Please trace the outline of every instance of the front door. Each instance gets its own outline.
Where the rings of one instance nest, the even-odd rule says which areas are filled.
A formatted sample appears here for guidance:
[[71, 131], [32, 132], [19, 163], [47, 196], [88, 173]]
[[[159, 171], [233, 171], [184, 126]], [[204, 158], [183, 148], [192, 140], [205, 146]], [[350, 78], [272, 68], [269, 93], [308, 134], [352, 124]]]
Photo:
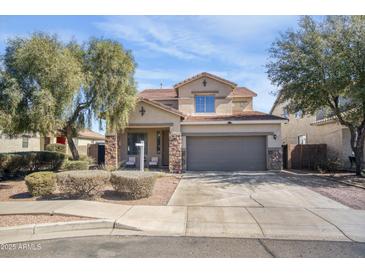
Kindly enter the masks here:
[[168, 166], [169, 164], [169, 131], [162, 131], [162, 165], [164, 166]]

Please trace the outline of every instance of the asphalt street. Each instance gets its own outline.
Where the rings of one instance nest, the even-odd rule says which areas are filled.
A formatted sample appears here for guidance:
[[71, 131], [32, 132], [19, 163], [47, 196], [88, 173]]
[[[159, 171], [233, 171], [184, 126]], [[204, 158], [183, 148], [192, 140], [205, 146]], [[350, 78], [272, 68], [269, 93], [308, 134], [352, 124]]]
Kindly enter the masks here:
[[0, 257], [29, 257], [33, 258], [46, 257], [64, 257], [93, 258], [97, 257], [138, 258], [174, 258], [178, 257], [193, 258], [207, 257], [212, 258], [226, 257], [231, 258], [268, 257], [284, 257], [288, 258], [307, 257], [326, 257], [330, 258], [341, 257], [365, 257], [365, 243], [345, 242], [315, 241], [282, 240], [227, 238], [189, 237], [157, 237], [135, 236], [100, 236], [96, 237], [85, 237], [58, 239], [9, 244], [1, 244]]

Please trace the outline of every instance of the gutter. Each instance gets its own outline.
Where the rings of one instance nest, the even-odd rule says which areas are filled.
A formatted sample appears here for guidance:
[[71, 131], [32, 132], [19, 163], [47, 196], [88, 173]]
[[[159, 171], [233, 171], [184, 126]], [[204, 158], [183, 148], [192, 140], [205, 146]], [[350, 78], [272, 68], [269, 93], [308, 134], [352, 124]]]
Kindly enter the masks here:
[[281, 124], [287, 122], [287, 120], [254, 120], [238, 121], [234, 121], [227, 120], [223, 121], [194, 121], [189, 122], [189, 121], [182, 122], [179, 124], [184, 125], [230, 125], [235, 125], [254, 124]]

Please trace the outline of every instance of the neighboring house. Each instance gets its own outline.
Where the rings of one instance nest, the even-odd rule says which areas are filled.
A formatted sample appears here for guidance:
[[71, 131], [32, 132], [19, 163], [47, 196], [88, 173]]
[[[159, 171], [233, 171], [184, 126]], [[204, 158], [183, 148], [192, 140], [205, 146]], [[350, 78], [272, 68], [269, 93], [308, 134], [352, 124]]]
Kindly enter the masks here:
[[42, 146], [42, 138], [38, 135], [40, 134], [23, 134], [15, 136], [10, 136], [6, 134], [2, 133], [0, 133], [0, 153], [16, 152], [25, 151], [37, 151], [41, 150]]
[[[79, 154], [82, 155], [87, 155], [88, 150], [87, 149], [88, 145], [93, 144], [100, 143], [104, 143], [105, 139], [105, 136], [99, 133], [93, 131], [89, 129], [83, 129], [78, 132], [78, 137], [73, 138], [74, 142], [78, 149]], [[67, 154], [71, 154], [71, 153], [67, 144], [67, 140], [65, 136], [59, 135], [61, 136], [53, 137], [44, 137], [44, 143], [43, 148], [45, 148], [47, 144], [54, 143], [65, 144], [66, 146], [66, 152]]]
[[346, 169], [351, 166], [349, 156], [352, 156], [352, 151], [350, 143], [350, 132], [348, 128], [340, 124], [334, 116], [327, 117], [323, 112], [319, 112], [315, 115], [304, 115], [300, 112], [293, 114], [289, 114], [285, 109], [286, 103], [279, 103], [279, 95], [272, 108], [270, 113], [274, 115], [289, 119], [288, 122], [283, 124], [281, 128], [282, 144], [327, 144], [327, 151], [328, 159], [333, 160], [338, 160], [341, 167]]
[[224, 170], [228, 171], [241, 170], [256, 170], [281, 169], [282, 164], [280, 128], [285, 119], [253, 110], [253, 98], [257, 94], [244, 87], [238, 87], [237, 84], [209, 73], [204, 72], [179, 83], [168, 89], [148, 89], [139, 93], [139, 97], [135, 110], [131, 113], [127, 127], [123, 131], [106, 134], [105, 151], [106, 164], [112, 166], [121, 166], [132, 157], [136, 157], [136, 164], [138, 168], [138, 148], [135, 144], [143, 140], [145, 144], [145, 159], [147, 167], [152, 157], [158, 157], [158, 165], [169, 167], [171, 172], [181, 172], [185, 170]]
[[[47, 145], [51, 143], [55, 143], [66, 144], [67, 142], [65, 136], [49, 137], [42, 137], [38, 134], [24, 134], [13, 137], [11, 137], [5, 134], [0, 134], [0, 152], [9, 152], [32, 151], [37, 151], [44, 150]], [[87, 155], [87, 148], [88, 144], [104, 143], [105, 137], [104, 135], [95, 132], [88, 129], [84, 129], [79, 132], [79, 136], [74, 139], [75, 144], [78, 148], [80, 155]], [[70, 153], [67, 145], [67, 153]]]

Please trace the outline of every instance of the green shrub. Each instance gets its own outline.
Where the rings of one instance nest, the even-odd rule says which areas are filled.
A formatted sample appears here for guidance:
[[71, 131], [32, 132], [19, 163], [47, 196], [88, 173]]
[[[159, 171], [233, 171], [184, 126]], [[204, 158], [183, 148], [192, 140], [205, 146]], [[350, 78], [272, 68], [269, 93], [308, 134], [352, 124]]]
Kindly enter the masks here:
[[65, 160], [62, 166], [63, 171], [64, 170], [88, 170], [89, 164], [89, 162], [88, 161], [76, 160], [78, 161], [69, 160]]
[[48, 144], [45, 149], [48, 151], [58, 152], [61, 153], [65, 154], [66, 152], [66, 145], [62, 144], [55, 143], [51, 144]]
[[44, 171], [47, 170], [55, 170], [59, 169], [62, 165], [65, 159], [65, 155], [61, 153], [46, 151], [33, 151], [29, 152], [25, 152], [3, 153], [0, 154], [0, 172], [7, 174], [12, 174], [16, 173], [21, 172], [27, 173], [40, 170]]
[[56, 175], [52, 172], [35, 172], [25, 177], [25, 182], [28, 189], [28, 190], [32, 196], [44, 196], [52, 194], [55, 189], [56, 185]]
[[155, 182], [157, 178], [156, 173], [152, 172], [127, 171], [126, 171], [116, 171], [111, 173], [110, 181], [115, 191], [125, 193], [129, 196], [134, 199], [138, 199], [150, 196], [152, 193]]
[[21, 155], [15, 154], [6, 153], [2, 153], [1, 155], [0, 153], [0, 169], [1, 173], [6, 174], [10, 174], [18, 172], [24, 165], [25, 161], [23, 157]]
[[87, 171], [68, 171], [57, 173], [57, 185], [60, 191], [66, 195], [70, 197], [91, 197], [99, 194], [103, 189], [108, 182], [110, 177], [110, 173], [106, 171], [96, 170], [89, 170]]
[[317, 170], [321, 173], [328, 173], [333, 174], [337, 172], [340, 168], [341, 164], [339, 159], [336, 157], [329, 157], [326, 162], [322, 163], [317, 166]]

